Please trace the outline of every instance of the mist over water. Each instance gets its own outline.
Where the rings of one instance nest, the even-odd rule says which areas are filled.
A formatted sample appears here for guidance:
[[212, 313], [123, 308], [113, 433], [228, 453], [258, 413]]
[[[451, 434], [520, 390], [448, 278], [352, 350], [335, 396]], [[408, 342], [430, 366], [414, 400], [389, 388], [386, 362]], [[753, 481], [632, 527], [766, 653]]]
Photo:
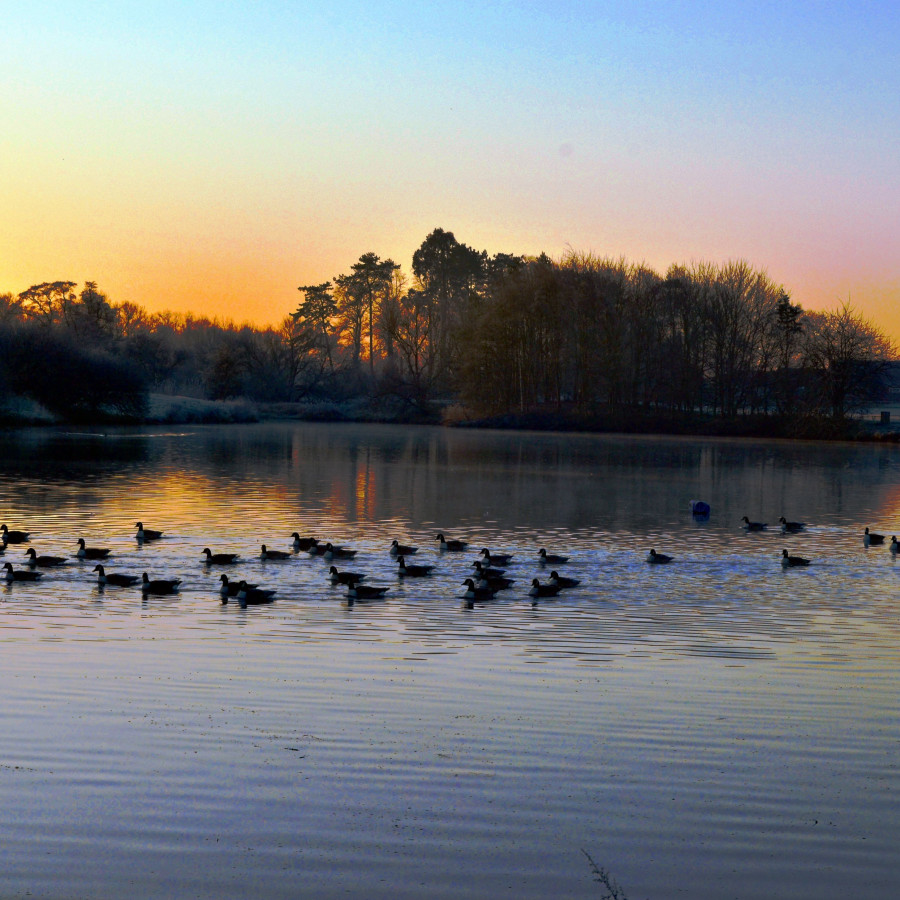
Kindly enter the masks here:
[[[213, 897], [495, 897], [600, 896], [582, 848], [610, 872], [631, 898], [895, 897], [900, 889], [894, 849], [898, 838], [898, 565], [886, 547], [863, 546], [862, 531], [900, 532], [900, 451], [888, 447], [486, 432], [348, 425], [270, 424], [81, 434], [34, 430], [0, 436], [0, 519], [32, 533], [31, 544], [9, 546], [0, 561], [23, 565], [25, 547], [70, 558], [35, 584], [0, 582], [0, 670], [4, 686], [0, 735], [1, 895], [121, 897], [123, 893]], [[259, 545], [289, 551], [292, 531], [355, 548], [356, 559], [336, 563], [390, 589], [382, 601], [353, 603], [326, 578], [330, 563], [301, 552], [284, 561], [261, 561]], [[144, 599], [136, 588], [97, 588], [92, 562], [75, 560], [77, 538], [112, 551], [106, 570], [183, 580], [179, 596]], [[515, 554], [506, 572], [516, 583], [489, 602], [465, 603], [462, 582], [481, 547]], [[533, 577], [547, 579], [536, 555], [539, 547], [571, 556], [561, 573], [581, 580], [577, 587], [535, 602], [526, 593]], [[278, 590], [271, 606], [221, 605], [218, 592], [220, 572]], [[393, 538], [420, 547], [412, 562], [436, 565], [428, 579], [399, 579], [388, 548]], [[240, 563], [224, 568], [203, 565], [202, 548], [241, 553]], [[436, 533], [471, 542], [464, 554], [439, 553]], [[808, 569], [782, 570], [782, 548], [811, 559]], [[133, 539], [137, 520], [166, 534], [143, 546]], [[783, 536], [776, 527], [779, 515], [808, 523], [804, 533]], [[690, 499], [712, 504], [708, 522], [691, 518]], [[675, 558], [667, 567], [646, 564], [650, 546]], [[740, 529], [743, 515], [770, 523], [760, 534]]]

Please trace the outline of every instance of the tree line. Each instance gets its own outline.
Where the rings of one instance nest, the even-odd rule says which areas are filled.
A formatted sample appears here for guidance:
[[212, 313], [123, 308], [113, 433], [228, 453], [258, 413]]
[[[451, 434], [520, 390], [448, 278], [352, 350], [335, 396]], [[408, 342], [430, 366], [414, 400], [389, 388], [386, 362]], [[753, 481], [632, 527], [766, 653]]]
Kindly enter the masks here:
[[751, 416], [795, 422], [844, 421], [877, 397], [895, 350], [889, 338], [846, 303], [829, 312], [806, 312], [763, 272], [742, 261], [672, 266], [664, 275], [625, 260], [571, 253], [559, 260], [480, 251], [459, 242], [451, 232], [436, 228], [413, 254], [411, 273], [370, 251], [330, 281], [300, 286], [296, 307], [274, 328], [258, 328], [213, 318], [149, 312], [135, 303], [112, 301], [95, 283], [47, 282], [0, 298], [0, 398], [29, 397], [66, 419], [107, 415], [143, 418], [149, 391], [223, 400], [243, 397], [258, 402], [342, 402], [361, 398], [391, 404], [400, 417], [432, 416], [453, 403], [462, 416], [485, 417], [544, 411], [599, 417], [704, 417], [722, 421]]

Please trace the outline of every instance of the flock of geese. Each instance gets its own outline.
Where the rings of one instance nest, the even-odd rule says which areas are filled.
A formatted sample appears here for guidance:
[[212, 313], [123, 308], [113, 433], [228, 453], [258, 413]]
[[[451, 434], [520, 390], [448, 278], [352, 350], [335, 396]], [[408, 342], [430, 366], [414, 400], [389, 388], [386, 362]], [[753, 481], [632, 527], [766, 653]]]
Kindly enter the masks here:
[[[257, 558], [267, 561], [286, 561], [303, 552], [331, 563], [328, 574], [331, 584], [346, 587], [348, 601], [382, 599], [391, 588], [367, 583], [367, 573], [337, 569], [337, 562], [353, 560], [358, 551], [312, 537], [302, 537], [294, 531], [290, 551], [271, 549], [262, 544]], [[94, 561], [98, 586], [139, 587], [143, 595], [170, 595], [178, 593], [183, 579], [151, 578], [146, 571], [140, 576], [106, 571], [104, 563], [109, 559], [111, 549], [87, 546], [84, 538], [79, 538], [74, 556], [81, 561]], [[505, 568], [513, 554], [500, 554], [483, 547], [472, 565], [473, 572], [461, 582], [466, 589], [461, 597], [470, 603], [493, 599], [497, 593], [512, 587], [514, 580], [505, 576]], [[42, 570], [67, 565], [69, 557], [38, 554], [34, 547], [27, 547], [20, 569], [8, 561], [2, 563], [6, 582], [36, 582], [44, 576]], [[232, 580], [224, 572], [220, 577], [219, 593], [223, 604], [233, 597], [243, 606], [268, 604], [274, 601], [276, 591], [242, 579]], [[417, 564], [406, 561], [418, 552], [418, 547], [400, 544], [395, 538], [387, 551], [397, 564], [397, 576], [401, 579], [430, 577], [436, 566], [431, 564]], [[577, 586], [580, 580], [560, 575], [555, 568], [551, 568], [549, 578], [542, 583], [537, 577], [532, 579], [529, 595], [534, 598], [555, 596], [562, 590]], [[0, 526], [0, 556], [11, 546], [30, 543], [30, 532], [10, 530], [5, 523]], [[241, 557], [238, 553], [214, 552], [208, 547], [201, 551], [205, 567], [237, 565]], [[442, 553], [461, 553], [469, 549], [468, 541], [448, 539], [441, 533], [436, 538], [438, 550]], [[570, 557], [549, 553], [541, 547], [534, 561], [542, 567], [563, 566]], [[141, 545], [164, 537], [161, 530], [145, 528], [142, 522], [137, 522], [135, 538]]]
[[[782, 549], [781, 565], [785, 568], [809, 566], [810, 562], [808, 558], [789, 554], [787, 549]], [[798, 534], [806, 530], [805, 522], [788, 521], [783, 515], [779, 519], [781, 534]], [[872, 532], [868, 526], [864, 529], [863, 538], [864, 547], [884, 545], [886, 539], [884, 535]], [[746, 515], [742, 518], [743, 528], [749, 532], [761, 532], [768, 529], [768, 523], [752, 521]], [[896, 555], [900, 549], [896, 536], [891, 535], [889, 549], [892, 555]]]
[[[388, 593], [390, 587], [370, 584], [366, 573], [338, 569], [336, 562], [353, 560], [358, 551], [312, 537], [302, 537], [294, 531], [290, 551], [271, 549], [262, 543], [258, 559], [270, 561], [286, 561], [303, 552], [331, 563], [328, 574], [332, 584], [346, 587], [348, 601], [381, 599]], [[104, 564], [110, 556], [110, 549], [87, 546], [84, 538], [78, 538], [74, 556], [81, 561], [94, 561], [98, 586], [139, 587], [143, 595], [170, 595], [178, 592], [182, 579], [151, 578], [146, 571], [141, 575], [107, 572]], [[474, 571], [461, 582], [466, 589], [462, 598], [471, 603], [490, 600], [515, 583], [505, 572], [513, 554], [495, 552], [483, 547], [471, 565]], [[580, 580], [560, 575], [556, 568], [567, 564], [569, 556], [549, 553], [541, 547], [534, 561], [542, 567], [552, 567], [546, 582], [533, 577], [528, 593], [532, 598], [551, 597], [578, 584]], [[37, 581], [44, 575], [40, 570], [66, 565], [69, 557], [38, 554], [34, 547], [27, 547], [21, 569], [7, 561], [3, 563], [6, 582]], [[242, 579], [232, 580], [224, 572], [220, 577], [219, 593], [223, 604], [233, 597], [243, 606], [267, 604], [274, 601], [276, 591]], [[406, 560], [418, 553], [418, 547], [400, 544], [395, 538], [387, 551], [397, 564], [397, 577], [403, 579], [431, 577], [436, 565], [411, 563]], [[5, 523], [0, 526], [0, 557], [12, 545], [27, 544], [30, 539], [30, 532], [9, 529]], [[202, 556], [205, 567], [236, 565], [240, 558], [238, 553], [212, 552], [211, 548], [203, 548]], [[469, 549], [468, 541], [448, 539], [440, 532], [436, 537], [437, 549], [443, 554], [463, 553]], [[141, 544], [159, 540], [164, 535], [161, 530], [145, 528], [142, 522], [136, 522], [135, 539]], [[781, 565], [785, 568], [809, 566], [810, 560], [782, 550]], [[789, 521], [783, 515], [779, 520], [781, 534], [798, 534], [806, 530], [805, 523]], [[884, 545], [887, 538], [865, 527], [863, 542], [866, 547]], [[768, 530], [768, 524], [743, 516], [742, 527], [750, 533]], [[655, 565], [672, 563], [673, 556], [650, 549], [647, 562]], [[896, 535], [891, 535], [889, 549], [895, 556], [900, 549]]]

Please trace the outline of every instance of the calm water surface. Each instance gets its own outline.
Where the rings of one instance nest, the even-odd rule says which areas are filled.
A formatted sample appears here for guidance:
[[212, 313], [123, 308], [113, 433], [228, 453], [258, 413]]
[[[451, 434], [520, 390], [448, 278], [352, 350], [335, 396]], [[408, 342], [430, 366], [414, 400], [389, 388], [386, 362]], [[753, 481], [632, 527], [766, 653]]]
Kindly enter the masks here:
[[[900, 532], [900, 450], [885, 447], [494, 433], [333, 425], [282, 424], [95, 434], [31, 431], [0, 436], [0, 520], [30, 531], [37, 552], [71, 557], [36, 584], [0, 585], [0, 800], [0, 896], [135, 897], [600, 897], [584, 850], [634, 898], [893, 898], [900, 895], [899, 565], [885, 547], [863, 547], [862, 531]], [[351, 567], [390, 589], [383, 601], [351, 604], [326, 578], [328, 563], [301, 553], [282, 563], [258, 560], [259, 544], [288, 551], [293, 530], [358, 549]], [[108, 570], [184, 579], [179, 597], [143, 600], [136, 589], [97, 588], [90, 564], [74, 560], [77, 538], [112, 549]], [[507, 572], [517, 583], [490, 603], [465, 604], [461, 582], [481, 546], [516, 554]], [[200, 561], [204, 546], [243, 557], [228, 573], [278, 590], [276, 604], [245, 609], [218, 601], [219, 570]], [[535, 604], [527, 595], [541, 545], [571, 557], [563, 573], [581, 579], [579, 587]], [[437, 566], [432, 578], [401, 581], [387, 550], [392, 538], [421, 547], [413, 561]], [[162, 541], [141, 546], [133, 538], [136, 519], [166, 531]], [[436, 532], [471, 541], [471, 552], [441, 555]], [[773, 527], [780, 514], [809, 523], [806, 533], [784, 537]], [[809, 569], [782, 571], [781, 548], [812, 558]], [[693, 522], [687, 503], [696, 497], [713, 505], [708, 522]], [[650, 547], [676, 556], [671, 567], [651, 567], [644, 561]], [[768, 532], [748, 534], [738, 527], [743, 515], [771, 523]], [[25, 548], [11, 545], [2, 559], [21, 566]]]

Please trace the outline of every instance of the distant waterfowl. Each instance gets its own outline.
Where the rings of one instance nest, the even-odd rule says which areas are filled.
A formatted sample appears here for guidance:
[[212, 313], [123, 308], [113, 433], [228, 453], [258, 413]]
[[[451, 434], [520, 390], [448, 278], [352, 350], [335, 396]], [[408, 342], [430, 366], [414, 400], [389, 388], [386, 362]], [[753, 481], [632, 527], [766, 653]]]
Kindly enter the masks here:
[[410, 565], [405, 562], [405, 557], [401, 555], [397, 557], [398, 567], [398, 575], [401, 577], [424, 577], [429, 576], [435, 567], [432, 565]]
[[657, 564], [666, 564], [671, 562], [673, 558], [672, 556], [666, 554], [658, 553], [652, 547], [646, 560], [648, 563]]
[[181, 583], [181, 579], [150, 579], [147, 572], [142, 573], [141, 589], [143, 593], [150, 593], [163, 595], [176, 593]]
[[467, 588], [463, 598], [470, 600], [490, 600], [494, 599], [495, 593], [492, 589], [488, 587], [477, 586], [472, 578], [464, 579], [463, 585]]
[[559, 575], [556, 570], [551, 571], [548, 583], [552, 584], [556, 584], [561, 588], [573, 588], [580, 584], [580, 580], [573, 578]]
[[560, 565], [567, 563], [570, 557], [553, 554], [548, 554], [545, 548], [541, 548], [538, 552], [539, 560], [541, 564]]
[[761, 531], [767, 529], [767, 523], [757, 522], [752, 521], [745, 515], [741, 521], [745, 523], [743, 527], [748, 531]]
[[781, 563], [784, 568], [795, 567], [808, 566], [810, 562], [809, 559], [798, 556], [789, 555], [787, 549], [783, 550]]
[[202, 552], [206, 556], [205, 563], [208, 565], [226, 565], [235, 563], [238, 558], [238, 553], [219, 553], [213, 554], [209, 548], [204, 548]]
[[400, 545], [398, 541], [394, 539], [391, 544], [389, 553], [394, 556], [409, 556], [415, 554], [419, 548], [407, 545]]
[[108, 558], [110, 551], [108, 548], [104, 548], [86, 547], [84, 538], [78, 538], [78, 545], [79, 549], [76, 552], [76, 556], [83, 559], [95, 560]]
[[132, 586], [140, 580], [139, 576], [115, 573], [106, 573], [103, 565], [99, 564], [94, 567], [93, 571], [98, 572], [98, 585], [103, 586], [107, 585], [127, 587]]
[[144, 527], [142, 522], [137, 522], [136, 524], [137, 532], [135, 537], [140, 542], [157, 540], [163, 536], [163, 531], [151, 529]]
[[367, 577], [365, 574], [356, 572], [341, 572], [333, 565], [329, 568], [330, 579], [333, 584], [341, 584], [348, 585], [355, 584], [363, 580]]
[[325, 546], [324, 557], [327, 559], [351, 559], [356, 556], [357, 551], [346, 548], [336, 545], [334, 545], [329, 542]]
[[268, 550], [265, 544], [261, 544], [261, 548], [260, 559], [267, 560], [285, 560], [291, 558], [291, 553], [284, 551], [272, 550]]
[[5, 576], [6, 582], [19, 581], [35, 581], [41, 578], [43, 573], [32, 570], [14, 570], [12, 564], [7, 562], [3, 566], [6, 572]]
[[892, 554], [896, 554], [900, 549], [900, 545], [897, 540], [896, 536], [892, 536], [890, 545], [889, 549]]
[[552, 584], [548, 582], [542, 584], [537, 577], [532, 580], [532, 586], [528, 594], [533, 597], [545, 597], [554, 596], [558, 594], [561, 588], [559, 584]]
[[324, 556], [326, 549], [326, 543], [318, 541], [308, 546], [307, 551], [311, 556]]
[[31, 567], [53, 567], [63, 565], [67, 561], [67, 557], [63, 557], [48, 555], [44, 555], [38, 556], [34, 548], [29, 548], [26, 552], [27, 559], [26, 564]]
[[236, 597], [242, 606], [249, 605], [261, 605], [273, 602], [277, 590], [271, 589], [262, 589], [254, 586], [252, 587], [244, 581], [238, 583], [238, 589]]
[[863, 539], [865, 546], [883, 545], [885, 539], [884, 535], [870, 532], [870, 529], [866, 526]]
[[6, 544], [16, 544], [26, 542], [29, 538], [30, 532], [18, 530], [10, 530], [5, 523], [0, 526], [0, 540]]
[[348, 586], [347, 596], [351, 599], [379, 599], [384, 597], [388, 590], [388, 587], [379, 587], [362, 584], [356, 582]]
[[468, 542], [460, 540], [450, 539], [446, 539], [442, 533], [439, 533], [436, 538], [439, 543], [439, 549], [442, 551], [458, 552], [463, 551], [468, 547]]
[[310, 537], [301, 538], [298, 532], [293, 532], [291, 536], [293, 540], [292, 545], [293, 550], [298, 552], [303, 551], [308, 552], [318, 544], [318, 540], [316, 538]]
[[783, 515], [779, 520], [781, 524], [783, 533], [797, 533], [802, 531], [806, 528], [804, 523], [787, 521]]
[[487, 548], [482, 548], [480, 554], [485, 564], [491, 566], [503, 566], [508, 564], [512, 558], [514, 554], [503, 554], [493, 553]]
[[252, 584], [245, 581], [230, 581], [226, 574], [220, 575], [221, 585], [219, 592], [223, 597], [236, 597], [242, 584], [249, 589], [254, 589], [259, 586], [254, 583]]

